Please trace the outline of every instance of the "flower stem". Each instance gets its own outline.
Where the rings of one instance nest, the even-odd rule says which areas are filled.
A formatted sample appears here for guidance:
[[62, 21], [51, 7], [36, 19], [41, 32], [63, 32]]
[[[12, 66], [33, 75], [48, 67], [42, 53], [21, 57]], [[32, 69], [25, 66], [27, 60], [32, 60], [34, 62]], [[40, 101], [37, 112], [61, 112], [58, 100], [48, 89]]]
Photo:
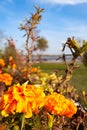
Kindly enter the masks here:
[[52, 130], [53, 124], [54, 115], [52, 115], [48, 113], [47, 112], [48, 118], [48, 130]]
[[51, 130], [52, 130], [52, 126], [51, 128], [48, 129]]
[[24, 126], [25, 114], [22, 114], [22, 119], [21, 126], [21, 130], [23, 130]]

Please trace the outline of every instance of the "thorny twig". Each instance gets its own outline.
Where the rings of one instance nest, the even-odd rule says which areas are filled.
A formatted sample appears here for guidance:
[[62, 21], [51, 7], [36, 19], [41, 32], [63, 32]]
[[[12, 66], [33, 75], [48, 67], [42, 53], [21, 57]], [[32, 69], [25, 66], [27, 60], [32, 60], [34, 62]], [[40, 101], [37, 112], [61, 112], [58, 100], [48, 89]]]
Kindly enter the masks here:
[[35, 51], [37, 49], [35, 45], [36, 40], [37, 42], [38, 36], [35, 35], [35, 31], [37, 27], [37, 26], [39, 23], [42, 17], [41, 13], [42, 13], [44, 9], [41, 9], [36, 6], [35, 5], [36, 12], [31, 14], [31, 15], [30, 19], [24, 19], [26, 20], [24, 26], [21, 22], [20, 25], [20, 30], [26, 31], [25, 32], [24, 36], [26, 36], [26, 42], [25, 47], [27, 51], [27, 58], [26, 56], [27, 60], [27, 73], [28, 71], [32, 66], [31, 64], [32, 60], [31, 56], [32, 56], [33, 51]]

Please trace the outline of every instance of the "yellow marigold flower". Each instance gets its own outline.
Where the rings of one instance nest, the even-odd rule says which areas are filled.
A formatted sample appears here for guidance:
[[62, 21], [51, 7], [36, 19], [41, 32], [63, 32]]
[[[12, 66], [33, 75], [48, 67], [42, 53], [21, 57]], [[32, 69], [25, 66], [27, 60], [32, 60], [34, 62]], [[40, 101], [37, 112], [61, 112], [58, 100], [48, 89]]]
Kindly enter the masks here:
[[63, 116], [63, 115], [68, 117], [72, 117], [74, 113], [75, 114], [77, 110], [77, 108], [71, 100], [67, 99], [62, 95], [57, 93], [52, 93], [52, 94], [45, 97], [45, 106], [44, 104], [45, 109], [46, 109], [50, 112], [55, 115], [58, 115]]
[[16, 84], [18, 85], [15, 85], [9, 88], [7, 92], [6, 91], [2, 97], [0, 104], [1, 115], [2, 114], [4, 116], [8, 116], [10, 114], [21, 113], [25, 113], [25, 118], [29, 118], [32, 116], [32, 112], [33, 113], [37, 114], [39, 112], [39, 108], [43, 107], [44, 103], [44, 99], [45, 95], [42, 88], [33, 86], [31, 85], [22, 84], [24, 85], [20, 86], [20, 84]]
[[2, 59], [0, 59], [0, 66], [3, 67], [5, 66], [5, 61]]
[[13, 79], [11, 75], [7, 73], [2, 73], [4, 74], [0, 74], [0, 81], [5, 83], [7, 85], [11, 85]]

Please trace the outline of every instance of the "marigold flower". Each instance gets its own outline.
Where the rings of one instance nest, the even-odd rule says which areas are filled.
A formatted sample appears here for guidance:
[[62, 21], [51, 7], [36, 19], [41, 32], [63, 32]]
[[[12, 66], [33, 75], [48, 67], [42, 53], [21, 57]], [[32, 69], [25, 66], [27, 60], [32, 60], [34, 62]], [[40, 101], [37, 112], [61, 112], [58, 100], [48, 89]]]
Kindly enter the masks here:
[[63, 115], [68, 117], [72, 117], [74, 113], [75, 114], [77, 110], [77, 108], [71, 100], [67, 99], [62, 95], [57, 93], [52, 93], [52, 94], [45, 97], [45, 106], [44, 104], [45, 109], [46, 109], [50, 112], [55, 115], [58, 115], [63, 116]]
[[26, 72], [27, 70], [27, 68], [24, 68], [23, 67], [22, 72]]
[[23, 68], [22, 71], [22, 77], [26, 78], [27, 76], [27, 68]]
[[41, 71], [37, 68], [31, 68], [29, 72], [30, 73], [39, 73]]
[[13, 69], [16, 69], [17, 67], [16, 63], [15, 65], [14, 63], [12, 66]]
[[0, 59], [0, 67], [4, 67], [5, 65], [5, 61], [2, 59]]
[[32, 112], [33, 113], [37, 114], [39, 112], [39, 108], [43, 107], [44, 103], [44, 99], [45, 95], [42, 88], [33, 86], [31, 85], [22, 84], [24, 85], [20, 86], [20, 84], [16, 84], [18, 85], [15, 85], [9, 88], [8, 91], [6, 91], [2, 97], [2, 99], [0, 105], [1, 114], [4, 116], [8, 116], [10, 114], [21, 113], [25, 113], [25, 117], [28, 118], [29, 118], [32, 116]]
[[3, 82], [7, 85], [11, 85], [13, 79], [11, 75], [7, 73], [2, 73], [4, 74], [0, 74], [0, 82]]
[[6, 130], [6, 126], [7, 125], [4, 124], [0, 125], [0, 130]]

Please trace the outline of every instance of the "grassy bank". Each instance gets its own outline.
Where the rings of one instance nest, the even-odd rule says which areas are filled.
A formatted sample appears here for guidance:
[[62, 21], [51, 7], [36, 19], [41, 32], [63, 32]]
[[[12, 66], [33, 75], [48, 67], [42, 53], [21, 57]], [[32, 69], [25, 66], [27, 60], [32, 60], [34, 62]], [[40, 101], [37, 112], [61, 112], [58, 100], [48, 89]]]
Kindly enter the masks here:
[[80, 68], [74, 71], [71, 81], [72, 84], [79, 90], [83, 90], [87, 91], [87, 67], [83, 66], [85, 65], [80, 65]]
[[[80, 68], [75, 70], [73, 74], [72, 78], [70, 82], [73, 86], [74, 85], [77, 90], [83, 90], [87, 91], [87, 67], [83, 66], [85, 65], [80, 64]], [[61, 75], [63, 73], [65, 69], [65, 65], [62, 63], [39, 63], [35, 64], [36, 67], [40, 67], [42, 71], [43, 70], [45, 72], [49, 73], [53, 71], [57, 71], [61, 72]]]

